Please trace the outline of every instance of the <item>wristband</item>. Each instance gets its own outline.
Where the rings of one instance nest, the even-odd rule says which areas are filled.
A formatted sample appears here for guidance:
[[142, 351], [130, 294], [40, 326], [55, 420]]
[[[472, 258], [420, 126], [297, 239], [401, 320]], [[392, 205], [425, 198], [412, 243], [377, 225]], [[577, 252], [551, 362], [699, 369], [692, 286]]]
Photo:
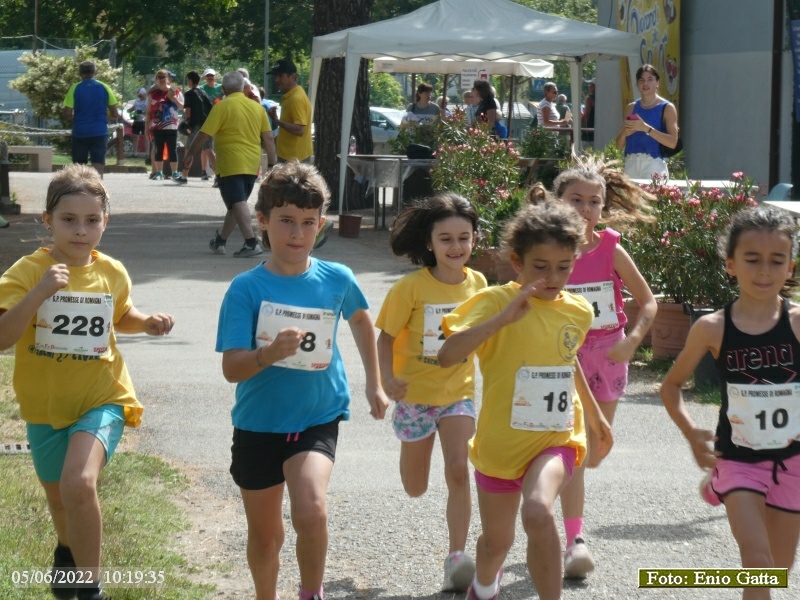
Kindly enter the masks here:
[[650, 136], [651, 133], [653, 129], [651, 126], [648, 126], [648, 131], [647, 129], [646, 135]]

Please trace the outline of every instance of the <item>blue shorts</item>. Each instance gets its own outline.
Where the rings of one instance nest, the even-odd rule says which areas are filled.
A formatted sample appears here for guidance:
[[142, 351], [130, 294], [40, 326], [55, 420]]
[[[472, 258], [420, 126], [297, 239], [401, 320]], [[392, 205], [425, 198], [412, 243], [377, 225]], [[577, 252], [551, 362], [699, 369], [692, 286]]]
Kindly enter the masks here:
[[241, 202], [246, 202], [252, 192], [257, 176], [252, 175], [238, 174], [240, 175], [220, 176], [219, 181], [219, 187], [220, 193], [227, 209], [232, 210], [235, 204]]
[[439, 422], [442, 418], [457, 416], [468, 416], [475, 420], [476, 414], [473, 400], [468, 398], [448, 405], [442, 406], [435, 406], [409, 403], [401, 401], [396, 403], [393, 415], [393, 428], [398, 439], [404, 442], [416, 442], [431, 436], [437, 431]]
[[71, 426], [60, 429], [55, 429], [49, 425], [27, 424], [27, 438], [29, 442], [35, 471], [41, 481], [49, 483], [61, 481], [60, 480], [71, 435], [80, 431], [91, 433], [103, 444], [106, 454], [106, 464], [110, 461], [122, 436], [125, 422], [124, 407], [117, 405], [103, 405], [90, 410]]
[[94, 164], [105, 164], [105, 158], [107, 150], [108, 135], [101, 136], [78, 138], [72, 135], [72, 142], [71, 151], [73, 163], [78, 164], [86, 164], [89, 160]]

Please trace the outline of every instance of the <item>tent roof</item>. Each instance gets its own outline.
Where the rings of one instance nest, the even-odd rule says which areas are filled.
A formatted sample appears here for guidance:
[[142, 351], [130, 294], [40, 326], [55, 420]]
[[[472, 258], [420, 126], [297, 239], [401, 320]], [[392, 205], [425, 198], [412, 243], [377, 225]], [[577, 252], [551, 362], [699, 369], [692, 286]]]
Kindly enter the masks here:
[[373, 68], [375, 72], [396, 73], [415, 73], [462, 74], [462, 70], [466, 68], [473, 68], [483, 70], [492, 75], [514, 75], [523, 77], [544, 78], [552, 78], [554, 70], [552, 63], [539, 59], [534, 59], [519, 62], [511, 59], [501, 59], [494, 61], [485, 61], [477, 59], [462, 59], [449, 57], [440, 59], [432, 58], [397, 59], [392, 57], [381, 57], [373, 59]]
[[542, 13], [507, 0], [440, 0], [406, 15], [317, 37], [313, 40], [312, 57], [319, 58], [341, 57], [354, 52], [364, 58], [392, 57], [402, 59], [433, 57], [440, 58], [496, 60], [506, 58], [524, 61], [536, 58], [548, 60], [598, 60], [638, 54], [638, 40], [633, 34]]

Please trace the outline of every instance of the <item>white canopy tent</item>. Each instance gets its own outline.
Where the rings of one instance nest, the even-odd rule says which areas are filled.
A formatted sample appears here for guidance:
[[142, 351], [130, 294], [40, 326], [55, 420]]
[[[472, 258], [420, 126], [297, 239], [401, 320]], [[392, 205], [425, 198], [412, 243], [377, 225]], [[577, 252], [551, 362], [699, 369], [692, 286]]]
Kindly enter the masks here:
[[501, 59], [494, 61], [487, 61], [480, 59], [465, 59], [457, 60], [453, 58], [425, 58], [399, 59], [392, 57], [380, 57], [373, 60], [373, 68], [375, 72], [394, 73], [431, 73], [455, 75], [460, 75], [464, 68], [474, 67], [485, 71], [491, 75], [510, 75], [537, 78], [552, 78], [554, 71], [552, 63], [539, 59], [532, 59], [528, 61], [518, 61], [510, 59]]
[[[440, 0], [403, 16], [314, 38], [312, 48], [311, 102], [313, 107], [323, 58], [345, 57], [345, 71], [342, 126], [340, 141], [340, 168], [339, 199], [343, 198], [347, 155], [360, 58], [374, 59], [387, 56], [402, 59], [424, 58], [429, 59], [463, 61], [474, 59], [496, 61], [508, 59], [524, 63], [535, 59], [568, 61], [570, 65], [571, 93], [573, 100], [581, 98], [581, 62], [629, 57], [632, 65], [638, 63], [639, 41], [633, 34], [541, 13], [507, 0]], [[574, 141], [580, 145], [580, 121], [574, 119]]]

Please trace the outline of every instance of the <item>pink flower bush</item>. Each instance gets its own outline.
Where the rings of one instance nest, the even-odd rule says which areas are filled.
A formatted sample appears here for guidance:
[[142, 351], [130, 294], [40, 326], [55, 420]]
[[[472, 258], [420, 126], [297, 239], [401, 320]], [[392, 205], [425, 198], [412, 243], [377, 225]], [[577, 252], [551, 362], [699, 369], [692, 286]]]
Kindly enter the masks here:
[[666, 185], [666, 180], [655, 175], [650, 185], [642, 186], [656, 196], [651, 204], [657, 220], [653, 223], [640, 223], [626, 234], [623, 244], [654, 291], [678, 303], [689, 303], [696, 306], [719, 307], [734, 298], [736, 291], [730, 284], [724, 269], [724, 261], [717, 251], [718, 240], [735, 212], [757, 204], [756, 197], [761, 193], [741, 171], [732, 174], [730, 188], [703, 190], [700, 182], [690, 181], [685, 189]]

